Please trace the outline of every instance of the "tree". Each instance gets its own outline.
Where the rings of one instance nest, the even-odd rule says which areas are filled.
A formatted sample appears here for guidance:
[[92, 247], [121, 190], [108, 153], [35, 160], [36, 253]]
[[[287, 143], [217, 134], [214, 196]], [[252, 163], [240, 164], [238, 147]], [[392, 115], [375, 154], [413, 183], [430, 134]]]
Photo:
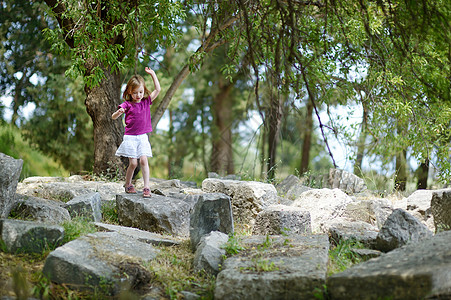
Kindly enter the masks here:
[[137, 57], [142, 49], [142, 37], [144, 36], [155, 44], [163, 44], [163, 38], [172, 41], [178, 32], [175, 27], [177, 18], [184, 16], [180, 5], [171, 1], [104, 1], [90, 2], [46, 0], [47, 4], [51, 9], [61, 29], [48, 32], [51, 40], [55, 43], [54, 47], [63, 52], [68, 51], [71, 55], [73, 63], [67, 73], [75, 77], [81, 75], [84, 80], [86, 97], [85, 101], [86, 109], [93, 122], [94, 152], [94, 172], [98, 174], [117, 168], [123, 170], [122, 163], [115, 155], [115, 151], [122, 140], [123, 126], [121, 122], [114, 122], [110, 116], [120, 103], [121, 73], [125, 68], [135, 67], [137, 73]]
[[46, 77], [48, 69], [54, 62], [48, 52], [50, 45], [42, 37], [41, 31], [48, 26], [47, 22], [44, 16], [45, 7], [39, 2], [33, 2], [26, 0], [18, 0], [13, 2], [9, 1], [0, 1], [0, 89], [7, 95], [11, 96], [12, 100], [11, 107], [13, 112], [11, 122], [15, 126], [20, 125], [21, 117], [19, 114], [19, 109], [29, 103], [33, 102], [36, 95], [37, 84], [32, 82], [32, 78]]

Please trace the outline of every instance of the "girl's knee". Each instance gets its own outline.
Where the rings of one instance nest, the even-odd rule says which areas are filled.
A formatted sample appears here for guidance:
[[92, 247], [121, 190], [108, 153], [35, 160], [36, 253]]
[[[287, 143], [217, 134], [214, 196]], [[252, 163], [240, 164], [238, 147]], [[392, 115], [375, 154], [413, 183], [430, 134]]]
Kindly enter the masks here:
[[132, 168], [136, 168], [138, 166], [138, 162], [137, 159], [129, 159], [129, 167]]
[[146, 166], [148, 163], [147, 157], [145, 156], [144, 156], [140, 158], [140, 165], [142, 166]]

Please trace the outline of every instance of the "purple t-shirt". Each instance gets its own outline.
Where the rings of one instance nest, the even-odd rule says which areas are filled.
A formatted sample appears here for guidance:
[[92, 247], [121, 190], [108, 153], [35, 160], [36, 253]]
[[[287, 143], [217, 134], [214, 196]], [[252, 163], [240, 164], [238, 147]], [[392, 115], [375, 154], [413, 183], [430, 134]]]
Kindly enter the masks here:
[[139, 135], [147, 133], [152, 131], [150, 108], [152, 101], [150, 96], [146, 97], [148, 98], [144, 98], [138, 103], [130, 101], [126, 101], [120, 104], [118, 108], [123, 108], [125, 111], [125, 135]]

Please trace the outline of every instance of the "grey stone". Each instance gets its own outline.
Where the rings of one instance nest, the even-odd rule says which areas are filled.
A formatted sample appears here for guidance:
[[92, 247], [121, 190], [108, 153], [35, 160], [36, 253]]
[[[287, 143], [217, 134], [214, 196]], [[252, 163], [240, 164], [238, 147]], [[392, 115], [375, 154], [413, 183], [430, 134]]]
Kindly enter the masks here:
[[451, 231], [447, 231], [425, 239], [420, 242], [414, 242], [370, 260], [349, 268], [343, 272], [332, 275], [327, 280], [328, 293], [331, 299], [360, 299], [364, 300], [389, 299], [448, 299], [445, 295], [450, 295], [451, 287], [451, 262], [450, 258], [451, 248]]
[[153, 194], [151, 198], [144, 198], [139, 194], [124, 194], [117, 195], [116, 200], [116, 207], [117, 207], [119, 223], [124, 226], [133, 227], [152, 232], [169, 234], [179, 236], [183, 236], [187, 237], [189, 234], [190, 212], [190, 206], [182, 200]]
[[422, 223], [426, 225], [432, 232], [436, 232], [435, 224], [434, 223], [434, 219], [431, 210], [431, 204], [432, 196], [434, 192], [433, 190], [417, 190], [405, 199], [406, 204], [404, 208], [415, 217], [419, 219]]
[[328, 187], [333, 188], [331, 189], [338, 188], [348, 193], [358, 193], [363, 191], [367, 189], [364, 180], [353, 174], [343, 170], [335, 169], [329, 169], [329, 183]]
[[213, 231], [217, 231], [225, 233], [227, 235], [234, 232], [234, 226], [231, 206], [230, 197], [221, 193], [206, 193], [198, 197], [198, 200], [190, 216], [190, 244], [193, 251], [195, 250], [201, 238], [205, 235]]
[[223, 261], [223, 257], [226, 253], [225, 249], [221, 247], [228, 242], [228, 235], [224, 233], [216, 231], [213, 231], [208, 234], [203, 236], [200, 241], [195, 253], [194, 260], [194, 271], [206, 270], [205, 271], [210, 274], [215, 275], [219, 272], [220, 265]]
[[97, 192], [88, 194], [77, 196], [65, 204], [64, 206], [69, 212], [72, 218], [78, 216], [82, 216], [86, 218], [91, 221], [98, 222], [102, 221], [101, 205], [101, 201], [100, 194]]
[[61, 201], [66, 203], [78, 196], [89, 194], [96, 192], [100, 194], [102, 201], [110, 201], [115, 200], [115, 195], [124, 191], [123, 184], [116, 182], [89, 181], [79, 180], [72, 180], [72, 176], [62, 181], [50, 181], [46, 182], [32, 181], [24, 181], [18, 185], [17, 193], [25, 195], [38, 197], [48, 199]]
[[0, 218], [5, 218], [9, 216], [11, 210], [15, 204], [16, 198], [16, 191], [23, 164], [23, 160], [19, 159], [15, 159], [7, 155], [0, 153], [0, 164], [1, 168], [0, 175]]
[[59, 201], [49, 200], [41, 198], [21, 195], [17, 194], [18, 200], [16, 207], [12, 210], [11, 215], [15, 217], [23, 219], [32, 220], [39, 222], [54, 224], [59, 224], [71, 220], [69, 212], [63, 207], [61, 207], [65, 204]]
[[202, 183], [202, 190], [207, 193], [223, 193], [231, 197], [233, 216], [234, 222], [244, 224], [248, 224], [252, 226], [258, 213], [265, 208], [278, 202], [277, 192], [274, 186], [270, 184], [252, 181], [223, 180], [221, 179], [207, 178]]
[[121, 234], [113, 232], [98, 232], [94, 234], [89, 234], [68, 243], [51, 252], [46, 259], [43, 270], [43, 274], [48, 277], [51, 281], [68, 286], [75, 289], [82, 290], [91, 290], [100, 288], [114, 295], [120, 291], [122, 285], [126, 283], [133, 288], [137, 288], [148, 283], [153, 275], [141, 264], [146, 263], [155, 258], [158, 252], [150, 245], [127, 237]]
[[158, 246], [160, 245], [169, 246], [179, 245], [180, 242], [173, 238], [165, 237], [159, 234], [153, 233], [135, 228], [116, 225], [101, 223], [96, 222], [94, 224], [98, 230], [103, 231], [112, 232], [116, 232], [120, 234], [124, 235], [142, 242]]
[[339, 189], [314, 189], [304, 193], [294, 201], [292, 206], [299, 207], [303, 210], [310, 212], [312, 229], [312, 233], [324, 233], [328, 232], [330, 222], [335, 222], [336, 219], [345, 215], [346, 208], [348, 204], [354, 202], [349, 196]]
[[267, 208], [258, 214], [253, 230], [253, 235], [272, 235], [289, 234], [287, 235], [296, 234], [312, 234], [310, 213], [300, 208], [296, 207], [281, 205], [274, 205]]
[[420, 240], [433, 235], [431, 231], [417, 219], [411, 215], [406, 211], [402, 209], [395, 209], [391, 215], [388, 218], [383, 226], [380, 230], [375, 242], [375, 249], [382, 251], [387, 252], [411, 242], [416, 242]]
[[217, 276], [215, 292], [215, 299], [314, 299], [315, 289], [322, 289], [326, 279], [329, 244], [327, 234], [306, 236], [294, 235], [287, 238], [279, 236], [255, 236], [244, 238], [243, 242], [247, 249], [234, 256], [227, 258], [224, 263], [222, 271]]
[[443, 189], [434, 191], [432, 196], [431, 203], [431, 213], [434, 219], [434, 223], [436, 231], [437, 232], [448, 230], [451, 230], [451, 189]]
[[351, 222], [349, 221], [340, 221], [342, 222], [337, 222], [331, 225], [329, 229], [329, 233], [330, 239], [332, 244], [337, 244], [341, 241], [352, 240], [360, 242], [365, 246], [370, 248], [374, 247], [375, 241], [377, 237], [378, 233], [378, 228], [366, 222], [358, 221]]
[[377, 250], [369, 249], [365, 249], [351, 248], [350, 251], [356, 255], [357, 255], [363, 259], [364, 261], [381, 256], [384, 253], [382, 252]]
[[8, 252], [13, 253], [19, 252], [32, 253], [41, 253], [51, 247], [58, 246], [61, 242], [64, 236], [64, 228], [60, 226], [19, 220], [7, 219], [0, 219], [0, 237]]
[[276, 189], [279, 195], [285, 197], [288, 192], [292, 187], [302, 183], [300, 179], [297, 176], [293, 175], [289, 175], [281, 182], [275, 186]]

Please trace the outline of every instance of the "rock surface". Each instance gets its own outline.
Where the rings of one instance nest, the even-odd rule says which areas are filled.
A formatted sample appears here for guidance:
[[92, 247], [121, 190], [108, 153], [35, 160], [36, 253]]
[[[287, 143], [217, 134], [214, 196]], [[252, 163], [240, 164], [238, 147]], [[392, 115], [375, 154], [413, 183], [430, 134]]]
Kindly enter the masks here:
[[81, 290], [92, 290], [101, 288], [113, 294], [117, 294], [120, 290], [123, 283], [128, 283], [128, 285], [136, 289], [143, 285], [147, 284], [151, 279], [152, 275], [142, 264], [155, 258], [157, 254], [157, 250], [150, 245], [114, 232], [99, 232], [94, 234], [89, 234], [68, 243], [56, 249], [50, 253], [46, 259], [43, 270], [44, 275], [54, 282], [67, 285], [73, 288]]
[[64, 236], [64, 228], [60, 226], [27, 221], [8, 219], [0, 219], [0, 239], [3, 243], [7, 251], [11, 253], [21, 252], [28, 253], [41, 253], [50, 247], [57, 246], [61, 243]]
[[330, 276], [327, 280], [328, 291], [331, 299], [361, 299], [366, 300], [375, 299], [450, 299], [451, 293], [451, 231], [447, 231], [418, 242], [409, 244], [363, 263], [356, 265], [340, 273]]
[[225, 249], [222, 247], [228, 240], [228, 235], [217, 231], [213, 231], [208, 234], [203, 236], [200, 241], [195, 253], [194, 260], [194, 270], [199, 271], [203, 270], [210, 274], [215, 275], [219, 272], [220, 266], [223, 260], [223, 257], [226, 253]]
[[14, 217], [29, 220], [33, 220], [38, 222], [54, 224], [60, 224], [66, 221], [70, 221], [71, 219], [69, 212], [63, 207], [64, 203], [57, 201], [51, 200], [30, 196], [26, 196], [17, 194], [18, 200], [14, 208], [11, 213]]
[[227, 235], [234, 232], [234, 226], [231, 206], [230, 197], [221, 193], [205, 193], [199, 197], [190, 216], [190, 241], [191, 249], [195, 251], [199, 242], [203, 236], [213, 231], [218, 231], [226, 234]]
[[190, 205], [183, 201], [177, 198], [166, 197], [153, 194], [151, 198], [144, 198], [139, 194], [117, 194], [116, 203], [118, 214], [119, 223], [124, 226], [133, 227], [152, 232], [171, 234], [171, 235], [189, 237]]
[[423, 224], [419, 220], [415, 218], [406, 211], [402, 209], [395, 209], [391, 215], [388, 218], [379, 232], [375, 241], [375, 249], [385, 252], [387, 252], [411, 242], [417, 242], [420, 240], [433, 235], [433, 233]]
[[310, 213], [300, 208], [296, 207], [281, 205], [274, 205], [267, 208], [258, 214], [253, 231], [253, 235], [278, 235], [282, 234], [286, 235], [297, 234], [312, 234]]
[[231, 197], [233, 216], [235, 222], [253, 225], [256, 217], [260, 211], [273, 204], [277, 204], [278, 202], [277, 192], [274, 186], [270, 184], [252, 181], [223, 180], [221, 179], [207, 178], [202, 183], [202, 191], [209, 193], [223, 193]]
[[347, 205], [354, 201], [342, 191], [338, 189], [315, 189], [303, 193], [303, 194], [294, 201], [293, 206], [301, 208], [303, 210], [310, 212], [312, 228], [312, 233], [324, 233], [328, 232], [329, 225], [328, 224], [336, 219], [336, 218], [344, 216]]
[[0, 214], [0, 218], [7, 218], [12, 208], [14, 207], [16, 199], [16, 191], [18, 183], [19, 178], [22, 170], [23, 162], [21, 159], [15, 159], [7, 155], [0, 153]]
[[277, 236], [273, 237], [255, 236], [244, 238], [243, 242], [248, 250], [242, 252], [225, 260], [222, 271], [218, 274], [215, 291], [215, 299], [314, 299], [314, 295], [317, 289], [322, 289], [326, 279], [329, 245], [327, 235], [316, 235], [306, 236], [294, 235], [287, 238]]

